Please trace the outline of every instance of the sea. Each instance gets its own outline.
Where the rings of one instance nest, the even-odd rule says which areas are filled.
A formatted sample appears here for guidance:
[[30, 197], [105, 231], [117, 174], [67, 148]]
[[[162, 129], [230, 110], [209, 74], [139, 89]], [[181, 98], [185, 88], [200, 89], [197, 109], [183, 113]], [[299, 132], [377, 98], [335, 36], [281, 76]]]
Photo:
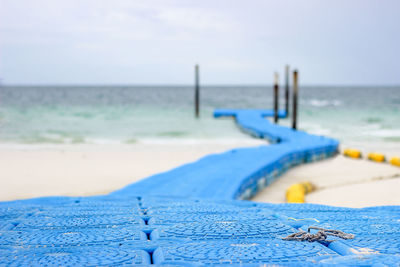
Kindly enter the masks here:
[[[0, 90], [0, 144], [106, 144], [167, 143], [237, 142], [250, 138], [238, 130], [232, 118], [217, 119], [213, 118], [213, 111], [218, 108], [269, 109], [273, 107], [273, 89], [269, 86], [202, 86], [200, 90], [200, 118], [196, 119], [194, 115], [194, 90], [193, 86], [19, 86], [11, 86], [1, 85]], [[387, 87], [383, 86], [304, 86], [299, 88], [299, 102], [298, 129], [314, 134], [333, 137], [347, 145], [378, 148], [400, 151], [400, 86]], [[279, 124], [289, 126], [291, 118], [279, 120]], [[280, 89], [280, 108], [284, 108], [285, 100]]]

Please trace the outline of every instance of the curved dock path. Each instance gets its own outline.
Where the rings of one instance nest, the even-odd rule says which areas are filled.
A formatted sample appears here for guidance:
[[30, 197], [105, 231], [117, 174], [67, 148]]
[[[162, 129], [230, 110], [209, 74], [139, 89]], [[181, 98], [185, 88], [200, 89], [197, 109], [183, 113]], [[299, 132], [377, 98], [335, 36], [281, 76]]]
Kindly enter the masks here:
[[[233, 116], [241, 129], [259, 138], [268, 139], [271, 144], [252, 148], [239, 148], [219, 154], [210, 155], [167, 172], [152, 176], [107, 195], [91, 197], [50, 197], [0, 203], [0, 266], [72, 266], [164, 265], [181, 266], [229, 264], [257, 266], [261, 264], [270, 264], [276, 266], [310, 265], [333, 266], [353, 265], [372, 266], [400, 266], [400, 206], [375, 207], [360, 209], [342, 208], [308, 204], [269, 204], [238, 200], [248, 199], [270, 183], [289, 168], [298, 164], [322, 159], [337, 154], [338, 142], [334, 139], [312, 135], [270, 123], [264, 118], [274, 114], [269, 110], [217, 110], [214, 117]], [[314, 226], [338, 230], [357, 235], [353, 240], [339, 240], [332, 243], [285, 241], [281, 238], [305, 229]], [[284, 112], [279, 112], [281, 117], [285, 116]]]

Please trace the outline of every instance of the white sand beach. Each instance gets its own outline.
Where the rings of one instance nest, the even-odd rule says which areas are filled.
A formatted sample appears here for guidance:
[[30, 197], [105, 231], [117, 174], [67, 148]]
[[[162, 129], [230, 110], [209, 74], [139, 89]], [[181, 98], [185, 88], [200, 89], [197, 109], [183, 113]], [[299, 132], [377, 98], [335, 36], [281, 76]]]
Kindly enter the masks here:
[[[108, 193], [151, 175], [159, 173], [196, 160], [208, 154], [221, 152], [238, 147], [257, 146], [266, 142], [254, 139], [245, 139], [238, 141], [225, 141], [205, 140], [200, 142], [140, 143], [126, 145], [92, 145], [88, 144], [70, 145], [0, 145], [0, 201], [35, 197], [63, 195], [70, 196], [82, 196], [102, 194]], [[306, 181], [310, 181], [317, 186], [317, 190], [306, 196], [306, 202], [339, 206], [358, 207], [382, 205], [400, 205], [400, 195], [397, 191], [400, 186], [400, 168], [384, 163], [371, 162], [364, 159], [351, 159], [340, 156], [319, 162], [298, 166], [290, 170], [257, 195], [253, 200], [260, 202], [285, 203], [285, 191], [291, 184]]]
[[359, 208], [362, 207], [384, 205], [400, 205], [400, 194], [397, 192], [400, 187], [400, 168], [391, 165], [387, 163], [379, 163], [373, 162], [363, 159], [352, 159], [339, 155], [336, 157], [322, 161], [298, 166], [290, 170], [279, 178], [252, 199], [259, 202], [285, 203], [285, 192], [290, 185], [301, 182], [310, 181], [317, 187], [316, 191], [312, 192], [306, 196], [306, 202], [310, 203]]
[[211, 153], [218, 153], [238, 147], [258, 146], [265, 143], [265, 141], [249, 139], [241, 140], [225, 140], [219, 141], [207, 140], [167, 142], [147, 142], [131, 144], [117, 145], [82, 144], [68, 145], [63, 144], [59, 145], [0, 145], [0, 201], [20, 199], [44, 196], [55, 196], [59, 195], [74, 196], [82, 196], [102, 194], [108, 193], [151, 175], [166, 171], [186, 163], [191, 162]]

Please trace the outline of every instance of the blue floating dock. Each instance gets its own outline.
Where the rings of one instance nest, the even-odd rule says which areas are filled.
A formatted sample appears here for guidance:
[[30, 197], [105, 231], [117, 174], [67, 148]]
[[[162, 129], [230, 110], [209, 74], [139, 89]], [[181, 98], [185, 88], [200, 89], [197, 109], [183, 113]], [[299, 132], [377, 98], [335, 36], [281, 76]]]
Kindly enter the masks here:
[[[259, 266], [263, 264], [278, 266], [400, 266], [400, 206], [387, 206], [358, 209], [306, 204], [271, 204], [246, 201], [290, 168], [296, 165], [323, 159], [335, 155], [338, 148], [338, 141], [330, 138], [312, 135], [270, 123], [265, 117], [273, 116], [273, 110], [217, 110], [214, 117], [229, 116], [234, 117], [239, 127], [254, 136], [269, 140], [271, 145], [248, 148], [239, 148], [218, 154], [209, 155], [197, 161], [151, 177], [127, 186], [108, 195], [89, 197], [47, 197], [0, 203], [0, 266], [78, 266], [165, 265], [175, 266], [212, 265], [233, 264], [251, 266]], [[310, 226], [338, 229], [357, 236], [352, 240], [340, 240], [330, 243], [285, 241], [280, 238]], [[286, 113], [279, 111], [279, 117], [285, 117]]]

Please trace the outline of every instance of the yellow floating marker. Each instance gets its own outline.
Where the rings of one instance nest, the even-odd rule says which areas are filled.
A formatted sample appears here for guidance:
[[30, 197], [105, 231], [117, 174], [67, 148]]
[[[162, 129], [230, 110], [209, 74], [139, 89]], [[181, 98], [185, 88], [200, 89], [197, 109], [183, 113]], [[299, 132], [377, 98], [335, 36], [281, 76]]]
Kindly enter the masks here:
[[355, 158], [361, 158], [362, 156], [362, 154], [360, 150], [352, 149], [346, 149], [343, 151], [343, 155], [348, 157]]
[[399, 166], [400, 168], [400, 157], [393, 157], [392, 159], [391, 157], [390, 164], [397, 166]]
[[315, 186], [312, 183], [308, 182], [304, 182], [302, 183], [294, 184], [289, 187], [286, 192], [286, 199], [288, 203], [304, 203], [305, 201], [305, 194], [309, 193], [315, 190]]
[[369, 153], [367, 156], [368, 159], [372, 161], [379, 162], [385, 162], [386, 160], [385, 156], [383, 154], [377, 153]]

